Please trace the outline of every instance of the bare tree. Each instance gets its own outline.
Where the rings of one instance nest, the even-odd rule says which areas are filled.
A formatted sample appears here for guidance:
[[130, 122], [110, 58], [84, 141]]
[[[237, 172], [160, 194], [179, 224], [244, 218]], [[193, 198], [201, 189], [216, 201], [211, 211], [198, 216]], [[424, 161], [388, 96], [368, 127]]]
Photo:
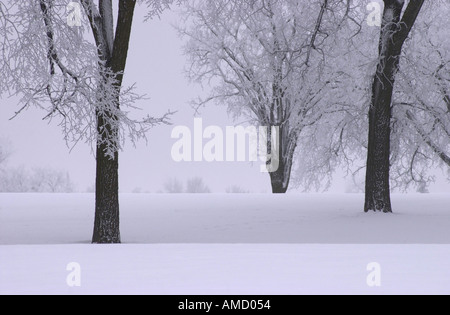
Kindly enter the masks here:
[[248, 194], [251, 192], [237, 185], [232, 185], [226, 189], [226, 193], [229, 194]]
[[[7, 0], [0, 3], [0, 94], [7, 93], [21, 96], [21, 106], [16, 116], [31, 106], [36, 106], [45, 110], [47, 120], [58, 119], [68, 143], [76, 144], [82, 140], [95, 145], [97, 164], [96, 189], [96, 209], [93, 239], [93, 243], [120, 243], [118, 180], [119, 151], [127, 135], [134, 142], [143, 137], [150, 128], [161, 123], [167, 123], [167, 116], [157, 119], [147, 116], [141, 120], [132, 120], [127, 114], [126, 108], [134, 108], [134, 104], [140, 97], [133, 92], [133, 88], [126, 88], [122, 86], [125, 73], [135, 8], [137, 0], [118, 0], [117, 22], [114, 23], [113, 0], [81, 0], [82, 7], [75, 6], [73, 14], [78, 14], [81, 23], [79, 27], [74, 27], [67, 21], [66, 2], [50, 0], [16, 1]], [[158, 14], [173, 1], [169, 0], [149, 0], [140, 2], [147, 3], [150, 12], [148, 17]]]
[[211, 192], [207, 185], [204, 182], [202, 178], [198, 177], [190, 178], [187, 182], [186, 189], [186, 193], [191, 194], [208, 194]]
[[[186, 15], [190, 26], [179, 30], [189, 39], [186, 48], [186, 53], [190, 59], [189, 70], [190, 78], [198, 83], [214, 82], [214, 88], [211, 96], [197, 101], [194, 106], [198, 109], [212, 101], [228, 105], [229, 110], [235, 117], [243, 116], [256, 126], [279, 127], [279, 142], [275, 147], [279, 167], [275, 170], [269, 170], [273, 193], [285, 193], [289, 187], [294, 158], [302, 132], [319, 122], [323, 117], [335, 111], [333, 94], [338, 90], [337, 83], [346, 74], [333, 70], [335, 54], [334, 45], [335, 35], [347, 19], [350, 8], [350, 1], [325, 0], [308, 2], [296, 0], [281, 1], [273, 0], [266, 1], [260, 0], [248, 1], [230, 0], [210, 1], [193, 1], [186, 5]], [[269, 135], [267, 147], [271, 149], [273, 139]], [[308, 149], [301, 145], [302, 151], [308, 153]]]
[[11, 193], [22, 193], [31, 192], [30, 181], [30, 173], [23, 167], [19, 167], [17, 168], [11, 168], [7, 170], [0, 170], [0, 192]]
[[23, 167], [19, 167], [17, 168], [9, 168], [6, 170], [2, 170], [2, 175], [0, 179], [0, 192], [21, 193], [72, 193], [74, 190], [74, 186], [67, 172], [60, 171], [49, 168], [37, 168], [30, 171]]
[[164, 185], [164, 191], [165, 193], [174, 194], [179, 194], [183, 193], [183, 183], [182, 183], [176, 178], [170, 178]]
[[30, 177], [30, 181], [31, 191], [35, 192], [48, 193], [74, 193], [74, 185], [71, 180], [70, 176], [67, 172], [61, 171], [56, 170], [48, 168], [35, 168], [32, 172]]

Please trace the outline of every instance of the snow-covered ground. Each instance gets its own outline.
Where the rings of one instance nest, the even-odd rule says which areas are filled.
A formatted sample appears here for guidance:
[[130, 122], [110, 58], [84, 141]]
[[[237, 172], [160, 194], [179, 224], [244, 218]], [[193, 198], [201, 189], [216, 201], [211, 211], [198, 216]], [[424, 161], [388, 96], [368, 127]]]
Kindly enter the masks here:
[[[131, 245], [109, 246], [70, 245], [44, 246], [1, 246], [0, 277], [0, 294], [176, 294], [180, 295], [237, 294], [263, 295], [268, 294], [401, 294], [450, 294], [450, 246], [396, 245], [196, 245], [175, 245]], [[81, 268], [81, 287], [70, 288], [65, 280], [69, 274], [65, 267], [72, 262], [78, 262]], [[381, 267], [381, 287], [368, 287], [367, 282], [367, 264], [377, 262]]]
[[[261, 195], [121, 195], [121, 202], [123, 246], [95, 246], [88, 244], [92, 232], [94, 195], [26, 195], [2, 194], [0, 198], [0, 294], [22, 293], [39, 294], [55, 293], [70, 294], [120, 293], [169, 294], [289, 294], [312, 293], [354, 293], [371, 294], [394, 293], [450, 293], [450, 195], [393, 195], [394, 215], [361, 213], [363, 202], [363, 195], [289, 195], [283, 196]], [[69, 272], [65, 268], [71, 261], [81, 265], [81, 287], [71, 288], [65, 283]], [[368, 287], [368, 263], [378, 263], [381, 268], [381, 287]]]
[[[121, 225], [122, 239], [124, 243], [152, 244], [183, 243], [254, 243], [265, 244], [269, 243], [312, 244], [450, 244], [450, 195], [394, 195], [393, 204], [395, 213], [391, 215], [370, 213], [366, 214], [362, 212], [364, 201], [363, 195], [343, 195], [323, 194], [311, 195], [293, 194], [284, 196], [262, 195], [150, 195], [130, 194], [121, 196]], [[26, 195], [16, 194], [0, 194], [0, 245], [55, 244], [70, 244], [89, 243], [93, 228], [94, 208], [94, 196], [89, 194], [60, 195], [32, 194]]]

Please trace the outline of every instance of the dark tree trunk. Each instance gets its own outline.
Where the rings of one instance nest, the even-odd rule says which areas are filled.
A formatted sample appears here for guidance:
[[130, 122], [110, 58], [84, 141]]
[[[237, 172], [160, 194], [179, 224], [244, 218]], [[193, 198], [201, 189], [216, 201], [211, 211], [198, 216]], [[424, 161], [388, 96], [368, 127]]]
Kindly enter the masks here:
[[[113, 122], [118, 122], [118, 118], [102, 109], [97, 111], [97, 130], [99, 138], [97, 146], [96, 197], [95, 217], [93, 237], [92, 242], [100, 244], [121, 243], [120, 230], [119, 195], [119, 154], [116, 149], [118, 149], [119, 135], [118, 124]], [[116, 29], [114, 35], [113, 28], [112, 0], [99, 0], [99, 6], [100, 18], [93, 14], [92, 7], [93, 3], [89, 0], [81, 0], [82, 4], [89, 18], [97, 45], [99, 56], [102, 61], [100, 68], [104, 65], [115, 75], [116, 83], [114, 87], [117, 94], [116, 107], [120, 110], [120, 102], [119, 97], [127, 60], [136, 0], [120, 0]], [[111, 148], [115, 149], [112, 155], [106, 153], [111, 153]], [[100, 89], [100, 95], [104, 92]], [[103, 83], [107, 82], [106, 77]]]
[[[271, 181], [272, 191], [275, 194], [285, 194], [289, 187], [294, 153], [296, 148], [297, 142], [297, 136], [290, 132], [289, 124], [285, 123], [283, 126], [279, 127], [279, 141], [276, 147], [277, 153], [275, 153], [276, 157], [274, 157], [278, 159], [278, 166], [276, 169], [269, 172]], [[270, 139], [269, 143], [271, 150], [272, 156], [274, 153], [271, 146], [272, 145], [272, 141], [271, 137], [268, 138]], [[273, 132], [271, 130], [270, 134]]]
[[[105, 155], [107, 148], [104, 144], [100, 144], [97, 148], [96, 192], [96, 206], [93, 238], [92, 242], [95, 244], [112, 244], [121, 242], [120, 231], [119, 202], [119, 178], [118, 174], [119, 164], [119, 157], [117, 151], [115, 154], [114, 159]], [[100, 121], [99, 127], [101, 124], [101, 118]]]
[[[92, 242], [95, 244], [117, 244], [121, 243], [120, 228], [119, 196], [119, 153], [116, 149], [119, 145], [119, 131], [116, 126], [110, 123], [119, 119], [113, 113], [109, 112], [102, 115], [97, 112], [97, 132], [99, 137], [97, 145], [96, 160], [96, 197], [94, 230]], [[119, 98], [117, 95], [116, 106], [119, 109]], [[116, 87], [118, 93], [119, 87]]]
[[284, 166], [281, 160], [280, 163], [278, 170], [270, 173], [271, 182], [272, 190], [273, 194], [284, 194], [287, 192], [288, 188], [288, 184], [284, 183], [289, 183], [289, 178], [285, 177], [290, 175], [286, 173], [286, 169], [285, 164]]
[[399, 69], [399, 62], [403, 46], [415, 22], [423, 4], [424, 0], [411, 1], [401, 21], [401, 14], [405, 1], [385, 0], [385, 8], [380, 40], [379, 53], [380, 59], [372, 88], [372, 96], [369, 114], [369, 134], [366, 185], [365, 211], [379, 211], [387, 213], [392, 212], [390, 189], [390, 169], [392, 100], [396, 75]]
[[[391, 124], [392, 108], [391, 108], [395, 77], [399, 64], [399, 55], [394, 55], [390, 39], [400, 20], [403, 4], [396, 1], [385, 1], [385, 7], [384, 20], [381, 32], [379, 55], [381, 59], [378, 65], [372, 88], [372, 95], [371, 104], [369, 112], [369, 137], [367, 167], [366, 182], [366, 192], [365, 211], [381, 211], [387, 213], [392, 212], [390, 193], [390, 166]], [[387, 16], [393, 17], [388, 21]], [[391, 15], [388, 11], [395, 13]]]

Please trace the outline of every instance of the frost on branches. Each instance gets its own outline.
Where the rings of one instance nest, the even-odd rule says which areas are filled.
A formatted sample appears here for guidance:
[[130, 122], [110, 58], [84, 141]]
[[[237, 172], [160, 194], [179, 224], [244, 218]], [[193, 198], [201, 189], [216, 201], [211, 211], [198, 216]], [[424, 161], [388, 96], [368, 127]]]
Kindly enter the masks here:
[[[14, 117], [32, 106], [45, 110], [44, 120], [56, 120], [61, 127], [68, 144], [75, 145], [81, 141], [94, 145], [106, 144], [106, 153], [110, 158], [119, 150], [127, 136], [134, 143], [145, 136], [147, 131], [155, 125], [168, 122], [168, 116], [160, 118], [144, 117], [139, 120], [131, 119], [128, 113], [142, 97], [134, 92], [134, 87], [120, 88], [123, 73], [115, 73], [105, 60], [104, 52], [107, 47], [98, 47], [92, 36], [93, 27], [96, 35], [95, 25], [90, 24], [88, 11], [96, 20], [100, 15], [102, 8], [95, 5], [93, 1], [81, 1], [86, 11], [81, 15], [81, 27], [70, 27], [67, 22], [66, 1], [51, 0], [11, 1], [0, 2], [0, 44], [1, 48], [0, 79], [0, 94], [20, 97], [20, 106]], [[162, 10], [164, 4], [168, 4], [172, 1], [147, 1], [149, 6], [155, 8], [153, 14]], [[105, 19], [110, 18], [110, 34], [104, 38], [114, 39], [112, 24], [112, 12], [108, 15], [103, 12]], [[98, 125], [98, 117], [102, 119], [106, 128]], [[100, 1], [106, 11], [108, 1]], [[111, 40], [106, 44], [111, 48]]]
[[447, 29], [442, 26], [447, 24], [450, 13], [450, 7], [437, 3], [428, 3], [424, 6], [423, 13], [419, 18], [408, 42], [406, 51], [402, 60], [398, 83], [394, 101], [393, 146], [393, 180], [396, 187], [407, 188], [412, 185], [420, 188], [424, 185], [428, 185], [434, 178], [429, 174], [429, 170], [437, 166], [450, 172], [450, 42]]
[[280, 164], [279, 170], [270, 174], [274, 193], [284, 193], [288, 190], [295, 153], [308, 154], [309, 148], [302, 145], [301, 137], [306, 130], [319, 123], [327, 116], [337, 111], [336, 102], [339, 85], [346, 80], [347, 74], [343, 71], [337, 71], [336, 66], [340, 63], [336, 60], [340, 53], [337, 48], [337, 34], [349, 23], [348, 18], [352, 8], [349, 2], [341, 1], [312, 1], [307, 2], [295, 0], [283, 1], [255, 1], [224, 0], [216, 1], [196, 0], [185, 5], [186, 27], [179, 30], [188, 39], [185, 49], [190, 61], [188, 66], [190, 78], [197, 83], [210, 83], [214, 86], [212, 95], [205, 99], [199, 99], [195, 104], [197, 109], [213, 101], [227, 105], [230, 111], [235, 117], [244, 116], [253, 124], [259, 126], [274, 126], [280, 128]]
[[[1, 24], [0, 29], [2, 62], [0, 66], [0, 94], [16, 95], [21, 97], [21, 106], [16, 116], [31, 106], [42, 108], [46, 113], [44, 119], [49, 120], [57, 119], [63, 130], [66, 142], [76, 145], [81, 140], [96, 146], [96, 204], [93, 243], [120, 243], [118, 156], [127, 135], [134, 144], [139, 138], [145, 138], [146, 132], [155, 125], [168, 122], [169, 113], [161, 118], [144, 117], [140, 120], [131, 119], [127, 113], [141, 97], [134, 93], [133, 87], [123, 88], [122, 83], [125, 72], [136, 2], [135, 0], [118, 0], [117, 22], [115, 26], [113, 0], [99, 0], [97, 4], [94, 0], [81, 0], [82, 12], [80, 27], [71, 27], [68, 22], [66, 8], [67, 2], [56, 0], [35, 0], [33, 1], [8, 1], [0, 3]], [[173, 1], [141, 1], [146, 3], [150, 9], [149, 18], [162, 12]]]

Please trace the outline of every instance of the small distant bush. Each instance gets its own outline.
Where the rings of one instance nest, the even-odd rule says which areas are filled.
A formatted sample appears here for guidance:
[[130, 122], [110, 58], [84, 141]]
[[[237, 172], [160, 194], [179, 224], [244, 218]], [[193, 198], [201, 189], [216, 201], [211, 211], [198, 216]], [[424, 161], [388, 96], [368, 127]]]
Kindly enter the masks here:
[[211, 191], [207, 185], [206, 185], [201, 177], [195, 177], [187, 180], [185, 188], [182, 182], [176, 178], [172, 178], [167, 181], [164, 185], [163, 190], [159, 193], [176, 194], [180, 194], [184, 193], [191, 194], [200, 194], [211, 193]]
[[234, 185], [227, 188], [226, 193], [231, 194], [248, 194], [251, 192], [247, 190], [246, 190], [239, 186], [235, 185]]
[[204, 194], [211, 193], [210, 189], [208, 187], [204, 182], [202, 178], [198, 177], [195, 177], [188, 180], [187, 183], [186, 189], [186, 193], [193, 194]]
[[184, 192], [184, 188], [182, 183], [177, 179], [175, 178], [171, 178], [164, 184], [164, 188], [163, 192], [165, 193], [174, 194], [180, 194]]

